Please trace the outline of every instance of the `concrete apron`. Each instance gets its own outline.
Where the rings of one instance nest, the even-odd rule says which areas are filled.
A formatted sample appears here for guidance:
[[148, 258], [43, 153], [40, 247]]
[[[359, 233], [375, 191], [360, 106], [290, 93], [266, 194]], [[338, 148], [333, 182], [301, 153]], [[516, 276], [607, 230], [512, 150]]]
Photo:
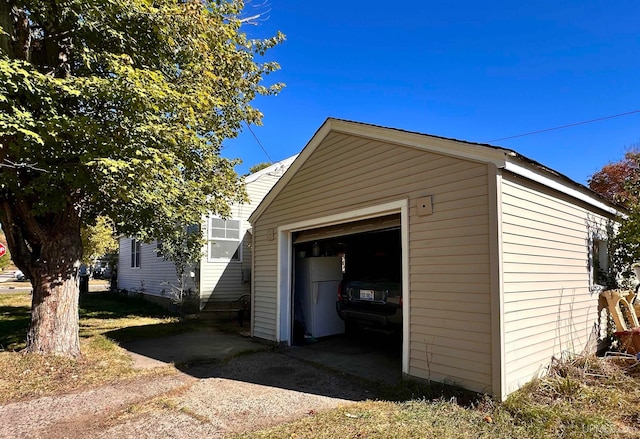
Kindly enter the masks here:
[[[272, 345], [234, 334], [223, 333], [210, 329], [205, 329], [175, 336], [122, 343], [121, 346], [128, 351], [134, 362], [134, 368], [149, 368], [165, 366], [172, 363], [176, 365], [196, 365], [200, 363], [213, 363], [227, 360], [243, 353], [250, 353], [271, 350]], [[328, 369], [386, 384], [396, 384], [402, 379], [401, 368], [401, 352], [393, 347], [380, 348], [380, 344], [341, 336], [322, 338], [313, 344], [281, 348], [278, 352], [292, 358]], [[271, 369], [263, 373], [275, 373]]]
[[293, 346], [282, 350], [285, 354], [303, 361], [307, 361], [354, 376], [391, 385], [399, 383], [402, 379], [401, 364], [401, 346], [380, 344], [379, 340], [369, 339], [365, 336], [355, 339], [342, 335], [318, 339], [316, 343], [300, 346]]
[[121, 347], [128, 351], [133, 360], [133, 367], [141, 369], [165, 366], [169, 364], [180, 365], [198, 363], [222, 361], [233, 357], [241, 353], [262, 351], [270, 349], [270, 346], [235, 334], [228, 334], [209, 329], [204, 329], [174, 336], [151, 339], [146, 339], [129, 342], [121, 343]]

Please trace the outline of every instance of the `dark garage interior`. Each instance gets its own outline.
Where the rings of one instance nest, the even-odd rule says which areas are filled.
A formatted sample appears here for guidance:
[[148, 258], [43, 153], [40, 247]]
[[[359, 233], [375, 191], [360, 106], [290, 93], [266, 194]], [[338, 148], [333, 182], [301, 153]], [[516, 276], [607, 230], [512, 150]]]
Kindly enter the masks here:
[[[400, 219], [398, 214], [372, 220], [299, 232], [294, 235], [293, 325], [292, 330], [293, 345], [308, 350], [313, 350], [321, 363], [323, 358], [330, 366], [340, 364], [342, 368], [351, 369], [355, 375], [362, 374], [362, 370], [388, 371], [396, 379], [400, 375], [402, 351], [402, 263]], [[376, 379], [385, 379], [382, 375]]]

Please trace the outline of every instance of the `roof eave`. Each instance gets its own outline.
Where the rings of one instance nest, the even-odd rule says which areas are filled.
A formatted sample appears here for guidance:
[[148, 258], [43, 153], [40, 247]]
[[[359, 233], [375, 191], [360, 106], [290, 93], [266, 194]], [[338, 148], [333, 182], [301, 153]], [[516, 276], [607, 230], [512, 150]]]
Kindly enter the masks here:
[[492, 163], [499, 167], [503, 167], [507, 157], [516, 152], [488, 144], [474, 143], [461, 140], [402, 130], [337, 119], [327, 119], [331, 124], [332, 131], [348, 134], [418, 149], [471, 160]]
[[506, 161], [505, 165], [503, 169], [524, 178], [565, 194], [571, 197], [612, 215], [625, 217], [626, 214], [623, 209], [610, 203], [584, 186], [557, 172], [549, 169], [525, 157], [516, 154], [510, 160]]
[[333, 118], [328, 118], [316, 132], [289, 168], [250, 216], [248, 220], [252, 223], [258, 219], [285, 185], [296, 173], [330, 132], [338, 132], [442, 154], [480, 162], [493, 163], [495, 166], [557, 190], [613, 215], [625, 216], [625, 210], [610, 203], [584, 186], [557, 172], [519, 154], [515, 151], [492, 145], [449, 138]]

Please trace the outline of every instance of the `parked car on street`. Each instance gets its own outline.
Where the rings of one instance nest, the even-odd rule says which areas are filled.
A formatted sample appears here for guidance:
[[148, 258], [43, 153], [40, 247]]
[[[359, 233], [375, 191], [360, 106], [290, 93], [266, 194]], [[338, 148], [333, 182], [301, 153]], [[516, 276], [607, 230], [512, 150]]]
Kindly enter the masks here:
[[111, 277], [111, 268], [108, 261], [98, 260], [94, 265], [92, 271], [92, 277], [95, 279], [107, 279]]
[[17, 270], [14, 275], [17, 281], [26, 281], [27, 279], [23, 272], [21, 270]]

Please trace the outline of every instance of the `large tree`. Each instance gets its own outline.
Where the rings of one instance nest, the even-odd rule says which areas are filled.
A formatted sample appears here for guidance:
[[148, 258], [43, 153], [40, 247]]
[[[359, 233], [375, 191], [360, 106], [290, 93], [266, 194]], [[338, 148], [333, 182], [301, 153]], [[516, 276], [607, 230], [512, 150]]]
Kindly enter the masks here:
[[30, 279], [34, 290], [26, 351], [73, 356], [79, 355], [77, 266], [82, 257], [80, 225], [93, 223], [98, 216], [110, 217], [118, 232], [146, 239], [172, 235], [177, 221], [182, 224], [198, 224], [206, 211], [227, 215], [230, 203], [244, 198], [244, 191], [234, 171], [235, 161], [219, 157], [222, 140], [236, 135], [242, 123], [259, 124], [262, 114], [250, 104], [256, 95], [277, 94], [281, 85], [263, 86], [264, 75], [278, 68], [276, 63], [259, 61], [266, 51], [283, 40], [281, 33], [265, 40], [251, 40], [242, 32], [244, 4], [239, 0], [0, 0], [0, 203], [0, 221], [16, 264]]

